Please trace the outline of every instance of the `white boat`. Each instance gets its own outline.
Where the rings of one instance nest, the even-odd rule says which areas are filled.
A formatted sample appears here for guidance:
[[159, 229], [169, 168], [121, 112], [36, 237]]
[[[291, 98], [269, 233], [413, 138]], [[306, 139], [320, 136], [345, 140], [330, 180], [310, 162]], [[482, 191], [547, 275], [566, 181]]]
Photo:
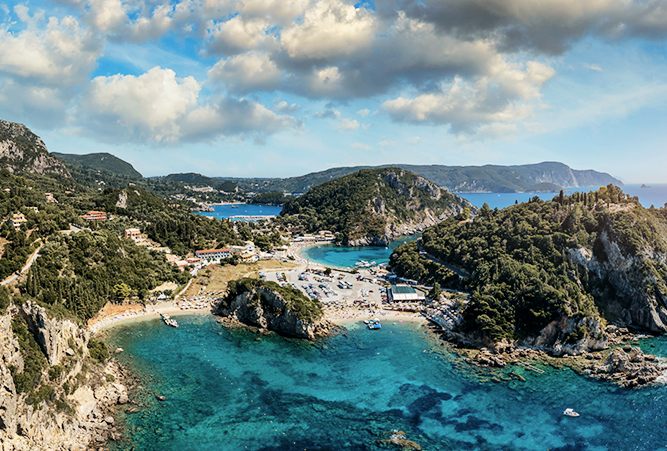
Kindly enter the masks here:
[[563, 413], [563, 415], [573, 417], [579, 417], [580, 415], [571, 408], [567, 408]]

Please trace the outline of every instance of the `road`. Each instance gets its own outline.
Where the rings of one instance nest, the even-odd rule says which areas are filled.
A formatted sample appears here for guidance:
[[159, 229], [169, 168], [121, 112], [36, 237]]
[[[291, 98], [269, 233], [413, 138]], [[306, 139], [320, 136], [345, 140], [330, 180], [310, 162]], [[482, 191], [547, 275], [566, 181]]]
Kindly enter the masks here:
[[15, 274], [15, 273], [10, 276], [1, 282], [0, 281], [0, 285], [6, 285], [13, 282], [22, 274], [28, 271], [31, 266], [36, 259], [39, 255], [39, 251], [44, 245], [40, 245], [38, 249], [37, 248], [29, 258], [27, 262], [21, 270], [19, 275]]

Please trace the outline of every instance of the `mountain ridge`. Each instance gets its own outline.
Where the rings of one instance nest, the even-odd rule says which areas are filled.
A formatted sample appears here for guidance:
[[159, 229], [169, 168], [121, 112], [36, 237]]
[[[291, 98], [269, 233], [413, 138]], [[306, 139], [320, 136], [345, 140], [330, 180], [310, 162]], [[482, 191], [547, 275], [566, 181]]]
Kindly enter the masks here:
[[109, 153], [93, 153], [80, 155], [78, 154], [68, 154], [55, 152], [50, 153], [66, 163], [75, 164], [95, 169], [109, 172], [118, 175], [126, 176], [134, 179], [143, 178], [142, 174], [137, 171], [131, 164]]

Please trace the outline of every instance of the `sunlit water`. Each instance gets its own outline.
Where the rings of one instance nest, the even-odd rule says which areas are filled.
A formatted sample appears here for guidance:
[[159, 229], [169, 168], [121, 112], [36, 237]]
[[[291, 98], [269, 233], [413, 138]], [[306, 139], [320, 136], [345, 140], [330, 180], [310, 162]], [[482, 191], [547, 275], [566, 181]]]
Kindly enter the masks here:
[[[391, 430], [400, 430], [426, 450], [666, 450], [667, 436], [664, 421], [667, 410], [665, 386], [628, 390], [580, 376], [568, 369], [545, 368], [546, 374], [539, 375], [514, 366], [501, 370], [471, 369], [418, 324], [384, 322], [381, 331], [370, 331], [355, 323], [345, 334], [314, 343], [284, 339], [275, 335], [258, 341], [253, 333], [223, 330], [210, 316], [180, 316], [178, 330], [154, 320], [119, 326], [111, 331], [110, 342], [125, 349], [117, 358], [130, 365], [141, 378], [141, 386], [133, 395], [141, 409], [139, 413], [122, 415], [129, 438], [114, 445], [114, 450], [265, 450], [375, 450]], [[645, 350], [662, 356], [667, 348], [663, 339], [653, 339]], [[526, 381], [493, 382], [491, 376], [508, 376], [510, 370], [524, 375]], [[561, 411], [570, 406], [582, 415], [578, 418], [564, 417]], [[155, 394], [166, 395], [166, 401], [157, 401]]]
[[213, 212], [197, 212], [197, 214], [204, 216], [213, 217], [219, 219], [233, 218], [235, 216], [276, 216], [280, 214], [282, 207], [278, 206], [259, 205], [249, 204], [237, 204], [235, 205], [217, 205], [213, 206]]
[[331, 244], [321, 244], [303, 248], [300, 252], [301, 256], [308, 260], [324, 265], [345, 268], [353, 268], [357, 262], [364, 261], [372, 262], [374, 261], [378, 264], [389, 262], [389, 257], [395, 248], [406, 242], [418, 239], [421, 235], [412, 235], [390, 242], [388, 247], [369, 246], [359, 247], [343, 246], [339, 246]]

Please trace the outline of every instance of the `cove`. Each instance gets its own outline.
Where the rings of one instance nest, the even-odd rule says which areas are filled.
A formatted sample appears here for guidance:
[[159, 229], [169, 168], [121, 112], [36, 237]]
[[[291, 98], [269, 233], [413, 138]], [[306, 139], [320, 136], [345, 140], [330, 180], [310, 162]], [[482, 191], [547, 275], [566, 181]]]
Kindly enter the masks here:
[[410, 235], [391, 242], [388, 247], [368, 246], [357, 247], [347, 246], [339, 246], [332, 244], [323, 244], [305, 247], [300, 250], [300, 255], [307, 260], [317, 263], [321, 265], [343, 268], [353, 268], [358, 261], [366, 261], [370, 262], [374, 261], [378, 264], [389, 262], [389, 257], [395, 248], [407, 242], [417, 240], [421, 235]]
[[[122, 325], [110, 330], [107, 341], [126, 350], [116, 358], [129, 365], [142, 381], [131, 397], [139, 402], [140, 412], [119, 415], [126, 425], [128, 439], [113, 443], [113, 450], [179, 450], [258, 450], [380, 450], [377, 440], [386, 439], [388, 431], [399, 430], [425, 450], [591, 450], [665, 450], [666, 387], [659, 385], [631, 391], [581, 376], [568, 369], [545, 368], [542, 376], [511, 365], [505, 370], [487, 370], [469, 367], [418, 323], [384, 323], [380, 331], [370, 331], [353, 322], [345, 333], [314, 343], [286, 339], [275, 335], [256, 341], [257, 335], [244, 331], [226, 331], [209, 315], [179, 316], [179, 329], [167, 328], [158, 319]], [[667, 346], [664, 337], [641, 343], [645, 350], [664, 357]], [[527, 379], [493, 383], [490, 377], [507, 375], [510, 370], [521, 374]], [[564, 417], [561, 411], [570, 406], [582, 415], [578, 418]], [[155, 394], [165, 395], [166, 401], [157, 401]]]

